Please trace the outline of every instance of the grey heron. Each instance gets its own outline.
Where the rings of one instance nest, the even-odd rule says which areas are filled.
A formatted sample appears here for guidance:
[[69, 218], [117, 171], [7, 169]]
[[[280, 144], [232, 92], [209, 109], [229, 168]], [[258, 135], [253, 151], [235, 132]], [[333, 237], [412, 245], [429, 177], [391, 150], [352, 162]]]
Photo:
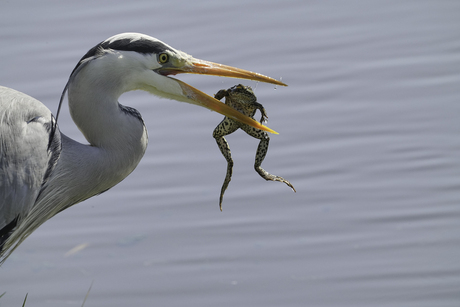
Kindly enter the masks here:
[[[212, 110], [259, 129], [273, 131], [212, 97], [171, 76], [182, 73], [204, 74], [247, 79], [281, 85], [285, 84], [267, 76], [241, 69], [197, 59], [152, 37], [137, 33], [124, 33], [110, 37], [89, 50], [81, 59], [72, 72], [62, 94], [56, 117], [38, 100], [9, 88], [0, 86], [0, 264], [35, 230], [51, 217], [71, 206], [106, 191], [121, 181], [135, 169], [144, 154], [148, 141], [147, 131], [142, 118], [137, 110], [119, 104], [118, 99], [123, 93], [134, 90], [143, 90], [160, 97], [198, 105]], [[66, 91], [71, 117], [89, 144], [83, 144], [71, 139], [59, 131], [57, 120]]]

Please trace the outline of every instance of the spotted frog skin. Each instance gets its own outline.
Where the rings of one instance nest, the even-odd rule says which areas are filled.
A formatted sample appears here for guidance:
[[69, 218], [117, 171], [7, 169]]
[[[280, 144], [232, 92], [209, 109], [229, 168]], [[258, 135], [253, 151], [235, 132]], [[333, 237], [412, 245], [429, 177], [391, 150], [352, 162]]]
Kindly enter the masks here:
[[[230, 148], [224, 136], [232, 133], [240, 128], [249, 135], [260, 140], [257, 150], [255, 159], [254, 168], [261, 177], [267, 180], [285, 182], [295, 193], [295, 189], [289, 181], [279, 176], [273, 175], [264, 170], [261, 165], [267, 153], [270, 139], [267, 132], [258, 129], [236, 121], [226, 116], [214, 130], [213, 135], [221, 152], [227, 161], [227, 173], [221, 191], [219, 204], [221, 212], [224, 193], [227, 188], [232, 176], [233, 164]], [[214, 97], [219, 100], [225, 97], [225, 103], [249, 117], [253, 118], [258, 109], [261, 114], [260, 124], [268, 119], [264, 107], [258, 102], [256, 97], [250, 87], [239, 84], [226, 90], [220, 90]]]

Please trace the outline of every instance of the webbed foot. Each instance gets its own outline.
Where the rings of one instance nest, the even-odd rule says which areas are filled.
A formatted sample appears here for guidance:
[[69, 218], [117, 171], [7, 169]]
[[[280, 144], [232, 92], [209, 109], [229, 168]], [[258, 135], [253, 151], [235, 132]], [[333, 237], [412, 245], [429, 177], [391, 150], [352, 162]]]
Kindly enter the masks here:
[[258, 165], [255, 169], [261, 177], [268, 181], [276, 181], [283, 182], [289, 186], [295, 193], [296, 191], [292, 184], [287, 180], [282, 177], [274, 175], [269, 173], [259, 166]]

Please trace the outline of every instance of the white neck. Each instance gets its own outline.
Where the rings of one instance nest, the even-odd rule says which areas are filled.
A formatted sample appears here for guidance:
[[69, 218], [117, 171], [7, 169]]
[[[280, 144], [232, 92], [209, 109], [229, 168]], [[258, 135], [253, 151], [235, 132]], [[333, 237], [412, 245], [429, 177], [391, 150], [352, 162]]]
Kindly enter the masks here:
[[[125, 92], [134, 89], [129, 80], [129, 69], [123, 74], [119, 74], [120, 68], [117, 64], [124, 65], [123, 60], [113, 64], [115, 55], [109, 55], [106, 63], [104, 59], [99, 59], [90, 63], [73, 76], [68, 88], [69, 108], [72, 117], [77, 126], [91, 145], [83, 145], [68, 138], [63, 135], [61, 157], [54, 173], [61, 177], [59, 181], [54, 182], [52, 177], [49, 184], [50, 188], [55, 184], [55, 189], [67, 185], [66, 197], [68, 203], [64, 206], [69, 206], [106, 190], [118, 183], [133, 171], [140, 161], [146, 149], [148, 140], [146, 129], [140, 116], [134, 109], [126, 109], [119, 105], [118, 100], [119, 96]], [[115, 67], [119, 73], [112, 72], [106, 67]], [[104, 75], [100, 75], [99, 71], [105, 71]], [[105, 65], [105, 69], [101, 69], [100, 65]], [[62, 181], [66, 181], [65, 185]]]
[[146, 129], [141, 119], [128, 112], [124, 111], [117, 102], [119, 96], [123, 93], [134, 88], [119, 87], [120, 83], [126, 82], [122, 76], [114, 74], [105, 76], [94, 74], [92, 65], [87, 65], [86, 69], [82, 69], [75, 77], [70, 84], [68, 90], [70, 112], [76, 124], [91, 145], [83, 145], [60, 133], [62, 148], [60, 157], [52, 174], [43, 188], [34, 206], [5, 244], [8, 249], [10, 244], [19, 245], [24, 239], [45, 221], [61, 211], [75, 204], [109, 189], [121, 181], [133, 171], [140, 161], [146, 149], [148, 140]]
[[120, 148], [131, 147], [135, 146], [144, 133], [144, 126], [142, 122], [139, 118], [122, 110], [118, 102], [119, 97], [125, 92], [136, 89], [130, 75], [130, 63], [122, 58], [118, 59], [115, 54], [109, 54], [100, 59], [93, 61], [84, 67], [72, 78], [68, 88], [69, 108], [72, 118], [80, 130], [91, 145], [103, 148], [119, 150]]

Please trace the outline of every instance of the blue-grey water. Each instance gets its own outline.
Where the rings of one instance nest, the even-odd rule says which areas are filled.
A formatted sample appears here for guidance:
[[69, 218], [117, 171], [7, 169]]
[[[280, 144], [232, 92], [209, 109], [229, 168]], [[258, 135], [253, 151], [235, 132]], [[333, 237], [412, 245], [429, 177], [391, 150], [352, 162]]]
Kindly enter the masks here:
[[[227, 166], [211, 134], [223, 116], [195, 106], [157, 98], [142, 92], [126, 93], [119, 102], [136, 108], [142, 113], [149, 131], [149, 147], [140, 165], [126, 180], [106, 193], [68, 209], [44, 224], [19, 247], [0, 270], [0, 306], [19, 306], [28, 292], [27, 306], [80, 306], [92, 284], [85, 306], [414, 306], [460, 306], [460, 1], [452, 1], [98, 1], [2, 1], [0, 9], [0, 84], [20, 90], [40, 100], [55, 113], [60, 94], [74, 65], [87, 50], [104, 39], [121, 32], [143, 32], [197, 57], [259, 72], [287, 82], [286, 88], [248, 81], [193, 75], [178, 77], [210, 95], [241, 82], [252, 87], [269, 114], [269, 126], [281, 134], [273, 135], [264, 168], [291, 181], [298, 191], [294, 193], [284, 184], [262, 180], [252, 168], [257, 141], [240, 131], [228, 137], [235, 163], [234, 175], [224, 199], [223, 212], [218, 211], [218, 197]], [[64, 106], [59, 120], [63, 133], [84, 142]]]

